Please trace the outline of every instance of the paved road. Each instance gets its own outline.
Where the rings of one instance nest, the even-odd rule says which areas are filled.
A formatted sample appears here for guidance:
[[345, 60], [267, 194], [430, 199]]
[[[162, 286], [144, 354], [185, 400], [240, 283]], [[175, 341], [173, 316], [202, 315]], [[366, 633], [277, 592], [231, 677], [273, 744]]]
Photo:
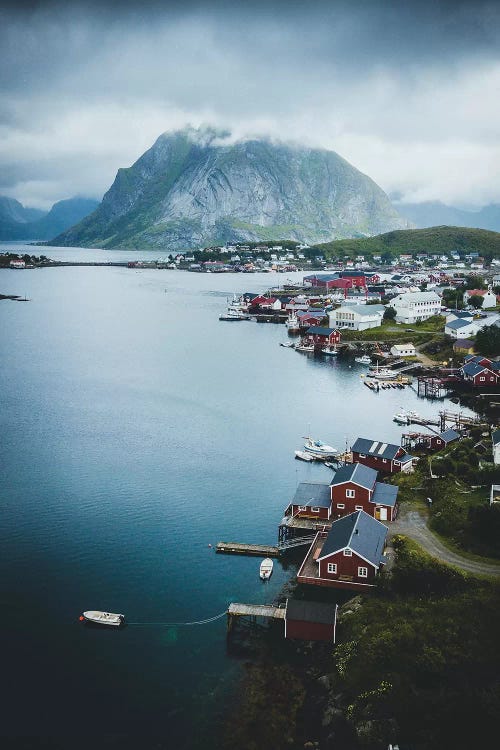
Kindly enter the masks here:
[[500, 576], [500, 563], [494, 564], [471, 560], [450, 551], [428, 528], [424, 517], [419, 512], [408, 510], [400, 506], [400, 513], [396, 521], [390, 524], [390, 535], [399, 534], [406, 535], [421, 545], [424, 550], [437, 559], [471, 573], [493, 576]]

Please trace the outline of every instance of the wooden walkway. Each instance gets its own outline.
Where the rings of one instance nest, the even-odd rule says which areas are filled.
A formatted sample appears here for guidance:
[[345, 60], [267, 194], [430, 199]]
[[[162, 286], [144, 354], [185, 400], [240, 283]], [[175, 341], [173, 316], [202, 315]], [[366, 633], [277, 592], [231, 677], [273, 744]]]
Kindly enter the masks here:
[[216, 553], [237, 554], [270, 557], [279, 557], [279, 550], [277, 546], [264, 545], [248, 544], [232, 542], [218, 542], [216, 546]]
[[256, 623], [256, 618], [263, 618], [285, 620], [285, 608], [272, 605], [244, 604], [245, 603], [231, 603], [227, 611], [227, 630], [228, 634], [232, 631], [235, 621], [242, 617], [249, 618], [251, 622]]

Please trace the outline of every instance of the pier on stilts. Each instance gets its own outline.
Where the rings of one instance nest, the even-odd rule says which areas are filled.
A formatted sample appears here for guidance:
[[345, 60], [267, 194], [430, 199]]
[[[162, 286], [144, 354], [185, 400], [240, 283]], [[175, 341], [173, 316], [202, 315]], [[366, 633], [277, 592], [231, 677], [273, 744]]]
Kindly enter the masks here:
[[231, 603], [228, 608], [227, 613], [227, 634], [229, 635], [233, 630], [235, 623], [240, 621], [243, 618], [252, 625], [256, 627], [258, 619], [275, 620], [285, 620], [285, 616], [286, 610], [284, 606], [267, 605], [236, 603]]
[[216, 549], [216, 553], [233, 554], [267, 557], [278, 557], [284, 552], [289, 549], [300, 546], [309, 545], [313, 542], [314, 536], [311, 532], [311, 528], [307, 526], [306, 530], [309, 530], [309, 534], [298, 536], [293, 538], [279, 537], [278, 546], [251, 544], [232, 542], [217, 542]]

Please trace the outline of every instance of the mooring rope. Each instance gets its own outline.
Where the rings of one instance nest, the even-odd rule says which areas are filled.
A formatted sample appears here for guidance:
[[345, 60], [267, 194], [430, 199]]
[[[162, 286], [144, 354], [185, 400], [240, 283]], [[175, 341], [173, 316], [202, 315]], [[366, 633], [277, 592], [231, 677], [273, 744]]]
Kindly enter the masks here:
[[198, 621], [186, 622], [127, 622], [128, 625], [133, 626], [152, 626], [175, 627], [189, 626], [202, 625], [210, 623], [222, 618], [227, 615], [227, 610], [224, 610], [223, 612], [213, 617]]

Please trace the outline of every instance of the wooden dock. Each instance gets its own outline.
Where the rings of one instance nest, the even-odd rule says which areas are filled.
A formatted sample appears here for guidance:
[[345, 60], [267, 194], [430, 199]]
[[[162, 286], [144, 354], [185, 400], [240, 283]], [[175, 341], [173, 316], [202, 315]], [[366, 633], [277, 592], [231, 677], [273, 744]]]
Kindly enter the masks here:
[[239, 543], [233, 542], [218, 542], [216, 546], [216, 553], [237, 554], [270, 557], [279, 557], [279, 550], [277, 546], [250, 544]]
[[232, 630], [236, 619], [243, 617], [249, 618], [251, 622], [256, 623], [257, 618], [277, 619], [281, 620], [285, 620], [285, 607], [279, 607], [272, 605], [244, 604], [245, 603], [231, 603], [228, 608], [227, 613], [227, 629], [228, 635]]

